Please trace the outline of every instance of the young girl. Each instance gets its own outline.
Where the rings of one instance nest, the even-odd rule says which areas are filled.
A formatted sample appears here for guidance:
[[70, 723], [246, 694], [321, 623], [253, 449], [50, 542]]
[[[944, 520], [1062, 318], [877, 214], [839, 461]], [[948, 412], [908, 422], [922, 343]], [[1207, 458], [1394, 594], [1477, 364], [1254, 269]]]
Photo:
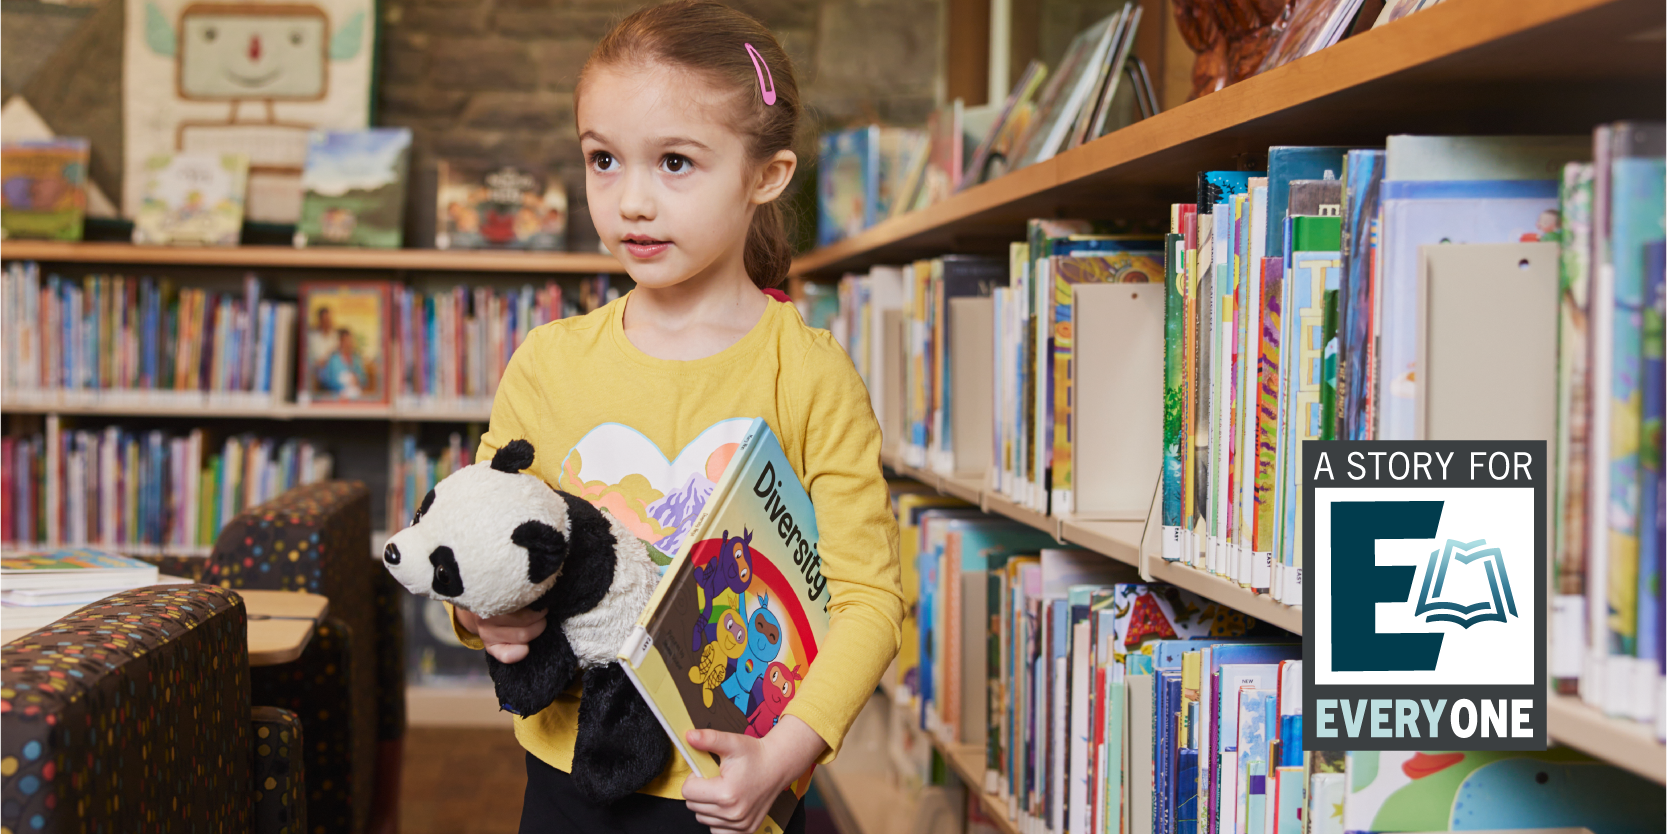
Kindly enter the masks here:
[[[791, 259], [778, 200], [794, 172], [799, 95], [788, 59], [770, 32], [752, 18], [716, 3], [684, 0], [642, 10], [624, 20], [598, 44], [582, 70], [575, 95], [577, 125], [587, 165], [587, 200], [596, 229], [636, 283], [636, 290], [588, 315], [554, 322], [531, 332], [507, 367], [477, 458], [488, 459], [502, 444], [523, 437], [541, 451], [530, 470], [557, 488], [589, 498], [649, 541], [693, 520], [657, 517], [649, 505], [680, 488], [718, 446], [740, 440], [750, 419], [762, 415], [773, 429], [817, 509], [823, 575], [831, 592], [831, 628], [780, 720], [761, 737], [704, 730], [688, 733], [687, 743], [722, 758], [720, 778], [694, 778], [679, 756], [643, 791], [606, 808], [589, 804], [569, 778], [580, 694], [577, 685], [542, 713], [514, 720], [517, 737], [529, 755], [521, 831], [756, 831], [775, 796], [816, 761], [828, 762], [898, 648], [901, 615], [896, 529], [879, 463], [880, 437], [865, 388], [849, 360], [826, 331], [809, 329], [792, 306], [761, 292], [782, 282]], [[526, 611], [485, 620], [457, 610], [459, 637], [505, 662], [519, 661], [545, 625], [542, 613]], [[788, 828], [803, 828], [803, 808]]]

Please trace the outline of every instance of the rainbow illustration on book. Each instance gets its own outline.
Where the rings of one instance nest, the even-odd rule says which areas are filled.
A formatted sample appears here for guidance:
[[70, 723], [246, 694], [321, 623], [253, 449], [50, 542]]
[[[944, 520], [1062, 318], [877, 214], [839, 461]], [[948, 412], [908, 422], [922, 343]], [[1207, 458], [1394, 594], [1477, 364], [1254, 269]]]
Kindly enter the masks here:
[[[701, 727], [762, 738], [780, 719], [798, 691], [828, 628], [828, 591], [820, 570], [815, 509], [765, 420], [755, 419], [687, 532], [630, 640], [620, 651], [621, 664], [654, 711], [690, 770], [709, 778], [720, 774], [716, 757], [687, 747], [684, 733]], [[809, 786], [809, 769], [773, 802], [763, 830], [779, 833]]]
[[[1426, 615], [1426, 622], [1446, 621], [1456, 623], [1467, 629], [1476, 623], [1491, 621], [1506, 622], [1508, 613], [1514, 617], [1518, 616], [1503, 556], [1498, 547], [1485, 547], [1486, 540], [1467, 542], [1448, 539], [1442, 548], [1431, 553], [1415, 615]], [[1456, 564], [1482, 568], [1481, 573], [1473, 569], [1461, 589], [1463, 599], [1475, 599], [1481, 596], [1483, 601], [1467, 604], [1441, 598], [1446, 587], [1450, 592], [1454, 586], [1448, 585], [1449, 569]], [[1487, 585], [1485, 590], [1480, 583], [1485, 578]]]

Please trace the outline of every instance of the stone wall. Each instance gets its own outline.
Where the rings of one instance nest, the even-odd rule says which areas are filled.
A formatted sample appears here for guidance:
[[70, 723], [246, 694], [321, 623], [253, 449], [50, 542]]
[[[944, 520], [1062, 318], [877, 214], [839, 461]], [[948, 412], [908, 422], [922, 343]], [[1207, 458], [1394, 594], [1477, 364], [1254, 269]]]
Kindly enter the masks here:
[[[413, 233], [431, 228], [433, 207], [425, 204], [435, 159], [446, 157], [500, 158], [561, 171], [571, 199], [570, 249], [589, 249], [596, 242], [584, 204], [583, 167], [573, 126], [573, 89], [576, 76], [594, 43], [619, 19], [642, 4], [604, 0], [384, 0], [376, 111], [380, 124], [410, 127], [414, 133]], [[733, 4], [760, 19], [773, 30], [793, 61], [808, 112], [802, 145], [810, 152], [818, 131], [874, 117], [888, 123], [920, 124], [932, 106], [939, 64], [941, 0], [739, 0]]]

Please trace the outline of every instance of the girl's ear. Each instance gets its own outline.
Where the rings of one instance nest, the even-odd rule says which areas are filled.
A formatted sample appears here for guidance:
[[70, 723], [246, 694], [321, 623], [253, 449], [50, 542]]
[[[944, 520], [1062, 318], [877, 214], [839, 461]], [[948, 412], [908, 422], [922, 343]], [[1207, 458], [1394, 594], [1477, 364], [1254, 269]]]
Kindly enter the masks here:
[[762, 205], [777, 199], [788, 185], [797, 167], [797, 155], [791, 150], [784, 149], [777, 152], [761, 166], [755, 181], [751, 201], [754, 205]]

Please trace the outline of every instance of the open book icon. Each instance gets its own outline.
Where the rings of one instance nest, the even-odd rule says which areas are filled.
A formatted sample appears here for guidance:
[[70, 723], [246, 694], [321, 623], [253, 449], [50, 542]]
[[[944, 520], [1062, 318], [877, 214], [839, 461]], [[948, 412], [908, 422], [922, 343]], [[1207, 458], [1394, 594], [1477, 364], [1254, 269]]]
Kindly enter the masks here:
[[[1486, 547], [1486, 540], [1463, 542], [1449, 539], [1441, 549], [1432, 552], [1415, 612], [1416, 616], [1434, 612], [1425, 617], [1427, 622], [1446, 621], [1455, 623], [1467, 628], [1476, 623], [1490, 621], [1507, 622], [1507, 615], [1518, 617], [1502, 553], [1498, 547]], [[1450, 567], [1456, 564], [1473, 574], [1464, 578], [1471, 581], [1458, 582], [1461, 574], [1456, 573], [1456, 583], [1448, 583]], [[1464, 599], [1443, 599], [1445, 586], [1457, 596]], [[1481, 578], [1487, 581], [1487, 598], [1474, 602], [1483, 596]], [[1479, 567], [1484, 575], [1475, 575]]]

